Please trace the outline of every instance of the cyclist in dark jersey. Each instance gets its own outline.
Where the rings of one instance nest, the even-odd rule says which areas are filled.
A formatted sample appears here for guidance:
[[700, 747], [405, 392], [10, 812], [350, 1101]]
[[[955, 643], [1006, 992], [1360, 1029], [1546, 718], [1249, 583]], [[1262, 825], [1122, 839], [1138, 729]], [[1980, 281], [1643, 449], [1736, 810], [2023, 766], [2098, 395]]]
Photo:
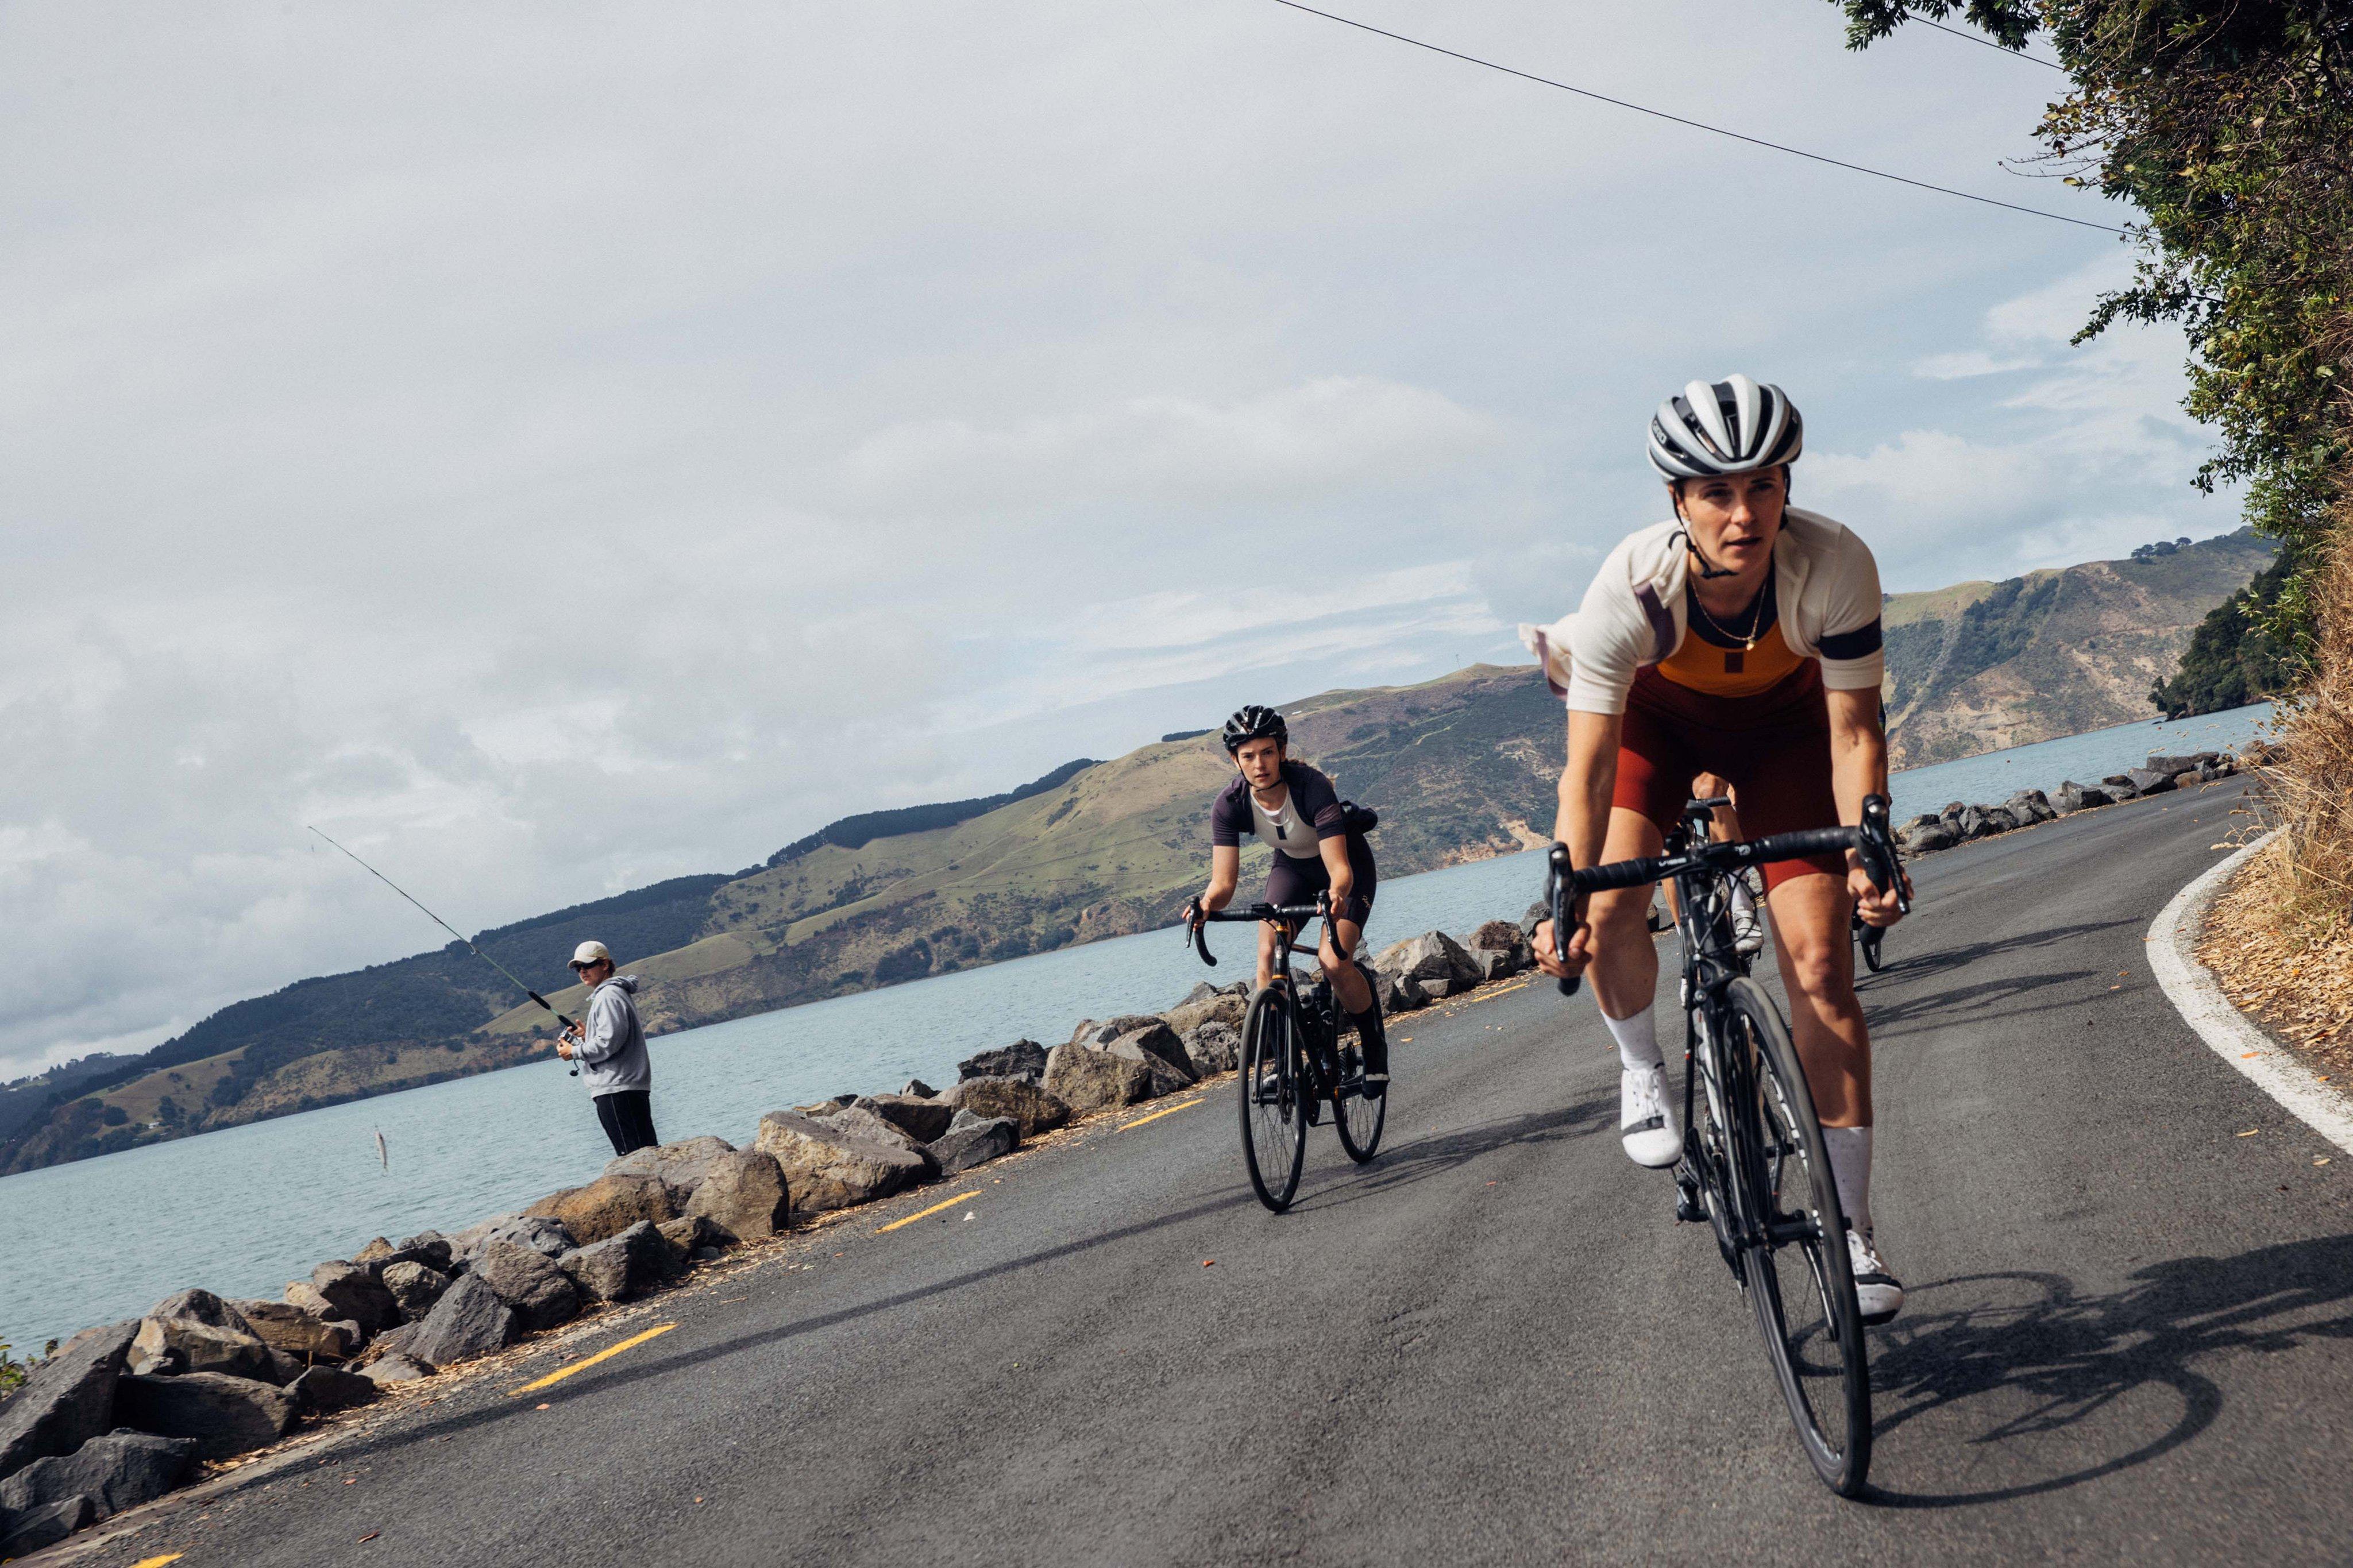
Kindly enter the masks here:
[[[1217, 797], [1211, 811], [1212, 866], [1209, 887], [1187, 907], [1187, 920], [1198, 929], [1201, 913], [1221, 910], [1231, 901], [1239, 882], [1241, 843], [1258, 837], [1274, 851], [1264, 898], [1276, 905], [1305, 904], [1328, 892], [1332, 915], [1324, 925], [1318, 957], [1338, 1005], [1357, 1028], [1363, 1050], [1366, 1097], [1380, 1099], [1388, 1080], [1387, 1044], [1377, 995], [1352, 958], [1377, 891], [1377, 872], [1364, 834], [1350, 831], [1345, 808], [1324, 773], [1287, 758], [1287, 726], [1279, 711], [1254, 704], [1233, 715], [1222, 733], [1238, 774]], [[1271, 983], [1277, 940], [1271, 925], [1261, 931], [1255, 983], [1261, 989]]]

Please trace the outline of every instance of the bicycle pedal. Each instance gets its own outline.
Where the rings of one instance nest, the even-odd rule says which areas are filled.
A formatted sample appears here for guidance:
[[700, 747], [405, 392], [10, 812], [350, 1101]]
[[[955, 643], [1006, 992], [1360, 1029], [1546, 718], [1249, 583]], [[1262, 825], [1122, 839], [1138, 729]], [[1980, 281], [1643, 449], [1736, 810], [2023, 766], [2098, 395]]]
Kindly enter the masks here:
[[1679, 1176], [1677, 1180], [1677, 1197], [1675, 1218], [1678, 1223], [1700, 1223], [1707, 1218], [1695, 1185]]

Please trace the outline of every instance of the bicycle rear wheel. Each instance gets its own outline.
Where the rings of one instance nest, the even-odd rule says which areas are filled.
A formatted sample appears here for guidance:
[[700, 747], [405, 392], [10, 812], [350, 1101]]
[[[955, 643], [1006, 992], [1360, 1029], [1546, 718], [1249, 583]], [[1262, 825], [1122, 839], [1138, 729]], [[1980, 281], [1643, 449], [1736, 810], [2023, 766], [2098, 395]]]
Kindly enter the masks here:
[[1303, 1166], [1307, 1128], [1306, 1104], [1298, 1068], [1287, 998], [1278, 984], [1261, 989], [1251, 1003], [1244, 1021], [1239, 1095], [1243, 1152], [1251, 1184], [1261, 1204], [1272, 1212], [1282, 1213], [1293, 1200]]
[[1339, 1051], [1341, 1069], [1339, 1076], [1342, 1087], [1335, 1095], [1335, 1128], [1344, 1149], [1353, 1161], [1360, 1164], [1369, 1162], [1377, 1153], [1384, 1130], [1388, 1095], [1369, 1100], [1364, 1095], [1361, 1079], [1363, 1068], [1361, 1045], [1349, 1045]]
[[1752, 1305], [1787, 1405], [1810, 1461], [1822, 1479], [1841, 1496], [1857, 1496], [1867, 1477], [1872, 1436], [1868, 1361], [1836, 1187], [1807, 1082], [1786, 1024], [1770, 998], [1752, 981], [1736, 978], [1726, 988], [1729, 1024], [1755, 1074], [1754, 1138], [1745, 1140], [1762, 1239], [1750, 1241], [1745, 1260]]

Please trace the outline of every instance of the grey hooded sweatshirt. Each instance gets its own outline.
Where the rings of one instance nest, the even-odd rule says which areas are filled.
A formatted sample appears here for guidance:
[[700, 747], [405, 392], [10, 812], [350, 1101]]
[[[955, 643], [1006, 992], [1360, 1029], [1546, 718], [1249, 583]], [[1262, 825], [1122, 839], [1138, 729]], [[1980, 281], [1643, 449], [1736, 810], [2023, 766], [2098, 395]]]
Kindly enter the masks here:
[[575, 1048], [575, 1060], [581, 1065], [583, 1082], [593, 1097], [628, 1090], [646, 1090], [650, 1089], [650, 1066], [643, 1032], [633, 998], [639, 985], [635, 976], [613, 976], [597, 985], [589, 1000], [583, 1043]]

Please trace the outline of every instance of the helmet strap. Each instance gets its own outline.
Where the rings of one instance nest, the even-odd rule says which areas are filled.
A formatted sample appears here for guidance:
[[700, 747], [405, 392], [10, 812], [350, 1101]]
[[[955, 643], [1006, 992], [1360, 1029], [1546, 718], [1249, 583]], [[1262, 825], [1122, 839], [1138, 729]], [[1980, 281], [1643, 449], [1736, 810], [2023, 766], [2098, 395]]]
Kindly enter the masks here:
[[1702, 580], [1712, 580], [1738, 576], [1738, 572], [1716, 567], [1700, 549], [1690, 531], [1687, 520], [1683, 517], [1681, 480], [1671, 482], [1670, 487], [1678, 521], [1683, 524], [1675, 537], [1682, 539], [1687, 551], [1698, 563]]

